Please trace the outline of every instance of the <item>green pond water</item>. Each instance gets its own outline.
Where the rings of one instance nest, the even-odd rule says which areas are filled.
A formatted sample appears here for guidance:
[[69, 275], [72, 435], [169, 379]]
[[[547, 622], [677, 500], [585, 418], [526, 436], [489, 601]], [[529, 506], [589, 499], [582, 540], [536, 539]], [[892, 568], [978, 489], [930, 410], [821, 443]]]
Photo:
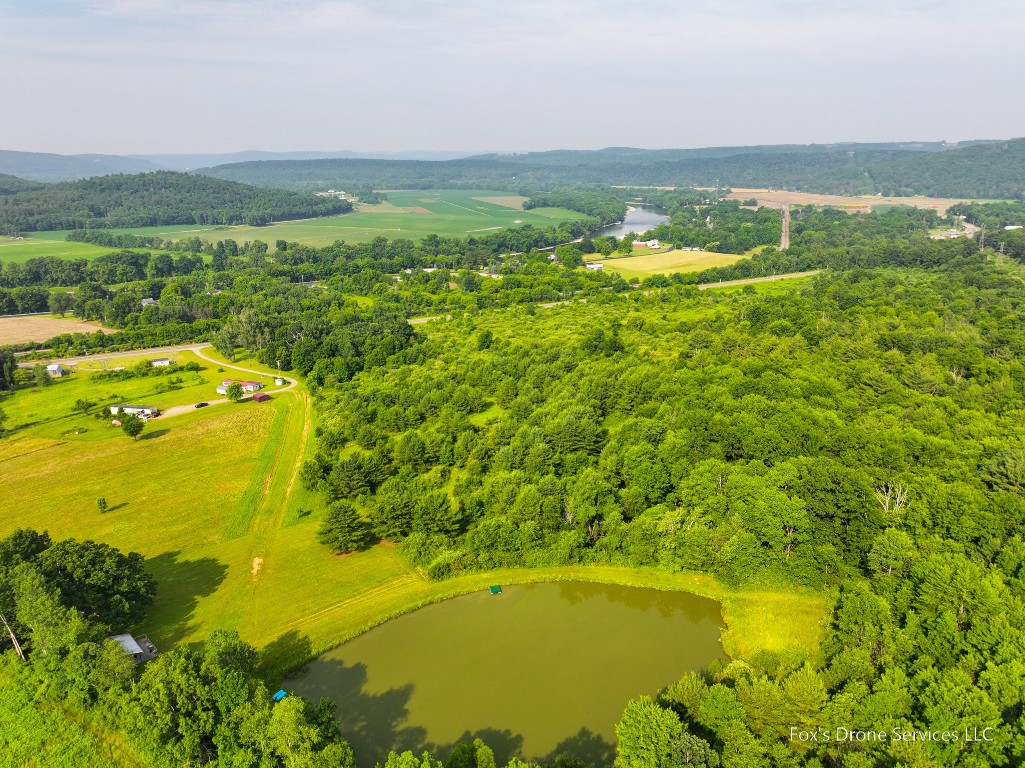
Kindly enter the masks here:
[[324, 695], [337, 701], [340, 728], [355, 750], [360, 768], [371, 768], [392, 749], [430, 750], [444, 760], [456, 743], [479, 736], [492, 746], [501, 765], [512, 755], [535, 759], [559, 750], [600, 765], [614, 759], [614, 727], [628, 699], [652, 693], [723, 655], [719, 639], [722, 622], [719, 603], [686, 593], [586, 583], [566, 582], [504, 587], [503, 594], [493, 596], [483, 591], [432, 605], [393, 620], [317, 658], [283, 686], [315, 702]]

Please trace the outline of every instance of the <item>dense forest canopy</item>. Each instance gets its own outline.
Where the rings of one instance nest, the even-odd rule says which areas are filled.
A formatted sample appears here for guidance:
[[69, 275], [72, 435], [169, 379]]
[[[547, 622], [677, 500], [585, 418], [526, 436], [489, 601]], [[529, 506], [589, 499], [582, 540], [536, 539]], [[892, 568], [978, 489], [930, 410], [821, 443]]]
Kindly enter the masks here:
[[1025, 176], [1025, 139], [940, 150], [936, 146], [882, 145], [832, 145], [817, 147], [714, 148], [703, 150], [648, 150], [618, 149], [532, 153], [517, 155], [486, 155], [446, 161], [417, 161], [341, 159], [236, 163], [199, 170], [202, 174], [257, 185], [309, 191], [370, 186], [380, 189], [461, 187], [520, 190], [575, 183], [650, 186], [766, 187], [841, 194], [929, 194], [937, 196], [1019, 198], [1025, 193], [1020, 180]]
[[16, 176], [0, 173], [0, 195], [12, 195], [21, 192], [43, 189], [46, 185], [41, 183], [30, 181]]
[[69, 229], [132, 227], [184, 224], [241, 224], [260, 225], [287, 219], [306, 218], [349, 212], [352, 206], [347, 201], [260, 188], [198, 176], [171, 172], [158, 172], [146, 174], [101, 176], [81, 181], [54, 184], [41, 189], [0, 196], [0, 233]]

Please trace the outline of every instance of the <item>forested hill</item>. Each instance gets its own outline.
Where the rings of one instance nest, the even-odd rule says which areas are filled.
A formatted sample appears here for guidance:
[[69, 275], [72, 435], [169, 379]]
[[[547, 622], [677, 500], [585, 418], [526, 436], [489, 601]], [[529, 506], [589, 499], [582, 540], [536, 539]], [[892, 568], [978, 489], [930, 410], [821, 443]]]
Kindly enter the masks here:
[[933, 196], [962, 196], [980, 198], [1000, 198], [1025, 199], [1025, 138], [1010, 141], [973, 146], [955, 151], [898, 158], [889, 163], [871, 167], [869, 172], [878, 188], [895, 191], [899, 194], [904, 191]]
[[441, 162], [341, 159], [228, 164], [198, 171], [206, 175], [257, 185], [309, 191], [331, 188], [412, 188], [481, 187], [520, 190], [567, 184], [604, 184], [646, 186], [691, 186], [770, 187], [843, 194], [873, 193], [922, 194], [971, 198], [1011, 198], [1025, 195], [1025, 139], [945, 149], [935, 144], [858, 144], [658, 150], [612, 148], [596, 151], [559, 151], [513, 155], [487, 155]]
[[0, 233], [69, 229], [126, 227], [185, 224], [241, 224], [260, 225], [282, 220], [314, 217], [349, 212], [352, 206], [346, 201], [274, 189], [259, 188], [233, 182], [173, 172], [158, 172], [136, 175], [119, 174], [51, 185], [42, 189], [0, 196]]
[[47, 185], [40, 183], [31, 181], [16, 176], [0, 173], [0, 195], [12, 195], [20, 192], [38, 190], [43, 188]]

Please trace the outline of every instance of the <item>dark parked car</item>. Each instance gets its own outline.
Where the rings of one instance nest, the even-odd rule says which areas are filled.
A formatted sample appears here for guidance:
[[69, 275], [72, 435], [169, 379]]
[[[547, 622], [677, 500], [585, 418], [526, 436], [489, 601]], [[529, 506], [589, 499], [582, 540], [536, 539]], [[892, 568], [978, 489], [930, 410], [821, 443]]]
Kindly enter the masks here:
[[199, 402], [194, 405], [194, 408], [201, 408], [205, 407], [209, 405], [209, 403], [205, 402]]

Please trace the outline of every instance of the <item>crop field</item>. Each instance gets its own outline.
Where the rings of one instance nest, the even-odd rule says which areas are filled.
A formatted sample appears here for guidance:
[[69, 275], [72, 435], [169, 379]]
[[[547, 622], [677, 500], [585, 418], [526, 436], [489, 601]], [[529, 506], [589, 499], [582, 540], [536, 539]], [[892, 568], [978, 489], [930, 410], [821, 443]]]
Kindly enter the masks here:
[[700, 271], [708, 268], [728, 265], [747, 257], [750, 254], [727, 254], [699, 251], [673, 250], [672, 251], [603, 259], [587, 256], [588, 261], [597, 261], [604, 264], [604, 270], [608, 272], [617, 272], [627, 279], [636, 277], [641, 278], [656, 274], [670, 275], [675, 272], [687, 272]]
[[9, 262], [20, 263], [30, 259], [48, 256], [55, 256], [63, 258], [83, 258], [88, 259], [111, 252], [111, 248], [84, 243], [70, 242], [65, 241], [66, 231], [59, 232], [38, 232], [22, 238], [0, 237], [0, 264]]
[[54, 316], [38, 315], [36, 316], [12, 316], [0, 317], [0, 346], [30, 342], [41, 342], [60, 334], [69, 333], [92, 333], [98, 330], [108, 334], [115, 331], [98, 324], [74, 319], [65, 319]]
[[945, 215], [949, 207], [966, 200], [950, 198], [933, 198], [921, 196], [899, 197], [885, 197], [878, 195], [848, 196], [776, 190], [734, 188], [727, 198], [741, 200], [755, 198], [760, 206], [780, 208], [785, 204], [802, 205], [832, 206], [850, 212], [867, 212], [875, 208], [900, 205], [935, 209], [940, 215]]
[[[387, 201], [378, 205], [360, 205], [356, 212], [341, 215], [277, 223], [265, 226], [211, 226], [179, 225], [110, 230], [116, 232], [157, 236], [166, 239], [197, 237], [206, 240], [233, 239], [239, 242], [258, 240], [270, 243], [281, 240], [322, 247], [340, 240], [350, 243], [366, 242], [378, 237], [419, 239], [429, 234], [460, 237], [528, 224], [540, 227], [586, 218], [583, 214], [564, 209], [542, 208], [525, 211], [521, 209], [524, 198], [506, 193], [468, 190], [420, 190], [389, 192]], [[111, 252], [111, 248], [64, 241], [67, 231], [34, 233], [21, 240], [0, 240], [0, 261], [22, 261], [36, 256], [55, 255], [88, 258]]]

